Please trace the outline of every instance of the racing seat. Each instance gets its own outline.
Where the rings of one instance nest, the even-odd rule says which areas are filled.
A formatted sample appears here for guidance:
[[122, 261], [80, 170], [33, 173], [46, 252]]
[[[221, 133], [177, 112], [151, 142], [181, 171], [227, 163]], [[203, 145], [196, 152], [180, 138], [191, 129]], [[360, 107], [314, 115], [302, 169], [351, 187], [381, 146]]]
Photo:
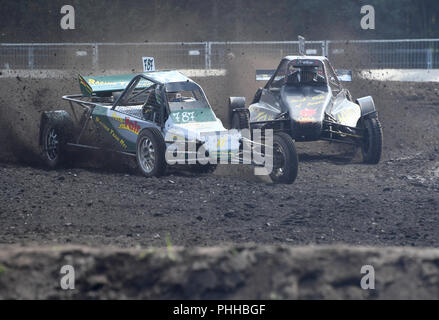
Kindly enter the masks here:
[[300, 83], [301, 81], [301, 76], [299, 71], [296, 71], [291, 74], [287, 76], [286, 83], [288, 85], [296, 85]]
[[143, 118], [147, 121], [156, 122], [157, 124], [160, 120], [160, 112], [161, 106], [158, 102], [153, 91], [148, 97], [147, 101], [145, 103], [142, 108], [142, 112]]

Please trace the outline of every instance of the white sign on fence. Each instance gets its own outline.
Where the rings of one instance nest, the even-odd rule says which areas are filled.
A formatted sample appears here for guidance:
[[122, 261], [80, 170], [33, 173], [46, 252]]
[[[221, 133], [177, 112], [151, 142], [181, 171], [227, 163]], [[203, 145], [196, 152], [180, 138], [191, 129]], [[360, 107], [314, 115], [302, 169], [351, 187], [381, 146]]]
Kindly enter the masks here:
[[143, 71], [146, 72], [155, 71], [155, 62], [153, 57], [142, 57], [143, 67]]

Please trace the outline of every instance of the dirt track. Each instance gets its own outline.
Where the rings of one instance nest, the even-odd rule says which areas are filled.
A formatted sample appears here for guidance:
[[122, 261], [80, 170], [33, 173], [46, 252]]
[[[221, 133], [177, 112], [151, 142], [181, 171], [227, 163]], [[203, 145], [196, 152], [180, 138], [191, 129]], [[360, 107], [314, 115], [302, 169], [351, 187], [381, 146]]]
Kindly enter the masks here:
[[[318, 155], [319, 146], [314, 145], [313, 153], [308, 145], [298, 145], [301, 156], [299, 177], [294, 185], [273, 185], [266, 179], [254, 177], [249, 167], [219, 168], [215, 175], [194, 176], [183, 172], [172, 172], [160, 179], [147, 179], [135, 174], [121, 161], [89, 154], [74, 166], [49, 172], [31, 161], [36, 134], [38, 114], [46, 105], [40, 101], [56, 101], [51, 92], [33, 88], [21, 103], [31, 103], [26, 108], [14, 109], [12, 103], [2, 102], [3, 139], [9, 135], [16, 143], [12, 148], [19, 162], [2, 154], [8, 161], [0, 164], [0, 243], [31, 244], [59, 244], [68, 243], [94, 245], [108, 244], [129, 247], [138, 246], [166, 246], [166, 237], [175, 245], [187, 246], [232, 243], [295, 244], [323, 244], [342, 243], [358, 245], [398, 245], [439, 247], [439, 241], [439, 155], [439, 96], [435, 85], [384, 83], [366, 82], [352, 88], [353, 96], [370, 93], [375, 97], [383, 125], [385, 142], [383, 161], [377, 166], [365, 166], [356, 161], [352, 164], [343, 164], [334, 153], [334, 148], [324, 149], [333, 156]], [[220, 102], [222, 96], [206, 83], [207, 95]], [[4, 120], [14, 115], [13, 122]], [[75, 89], [63, 88], [67, 93]], [[11, 146], [9, 140], [2, 143]]]

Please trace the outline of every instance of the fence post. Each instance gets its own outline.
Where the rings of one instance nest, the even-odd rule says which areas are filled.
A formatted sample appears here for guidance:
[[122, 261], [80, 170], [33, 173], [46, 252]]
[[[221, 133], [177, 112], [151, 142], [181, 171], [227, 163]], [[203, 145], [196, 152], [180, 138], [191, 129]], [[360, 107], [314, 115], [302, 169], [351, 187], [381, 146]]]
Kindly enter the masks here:
[[329, 48], [330, 40], [325, 40], [323, 46], [324, 48], [323, 55], [329, 59], [328, 54], [329, 56]]
[[208, 53], [209, 55], [208, 50], [208, 42], [206, 42], [205, 45], [205, 68], [207, 71], [208, 67]]
[[433, 52], [432, 48], [429, 48], [425, 51], [427, 51], [427, 69], [432, 69], [433, 67]]
[[34, 48], [33, 46], [29, 46], [28, 49], [28, 68], [30, 69], [34, 69]]
[[99, 53], [98, 48], [98, 44], [96, 43], [92, 45], [92, 67], [94, 71], [97, 71], [99, 67], [99, 59], [98, 57]]
[[210, 70], [211, 68], [211, 42], [206, 42], [205, 45], [205, 68], [206, 70]]

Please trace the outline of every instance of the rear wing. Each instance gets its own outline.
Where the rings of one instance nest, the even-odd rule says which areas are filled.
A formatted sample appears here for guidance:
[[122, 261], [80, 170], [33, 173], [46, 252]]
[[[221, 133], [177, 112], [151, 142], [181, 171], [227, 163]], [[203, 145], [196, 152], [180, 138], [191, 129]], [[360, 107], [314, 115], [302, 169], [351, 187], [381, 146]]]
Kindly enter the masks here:
[[[273, 75], [276, 71], [277, 70], [256, 70], [256, 80], [259, 81], [266, 81], [270, 80]], [[352, 70], [344, 70], [340, 69], [335, 71], [339, 80], [343, 82], [351, 82], [352, 80]]]
[[[85, 96], [111, 96], [113, 92], [123, 91], [129, 83], [137, 74], [129, 74], [127, 75], [101, 76], [84, 77], [80, 75], [78, 77], [81, 93]], [[152, 82], [145, 79], [141, 79], [136, 88], [146, 88], [154, 84]]]

